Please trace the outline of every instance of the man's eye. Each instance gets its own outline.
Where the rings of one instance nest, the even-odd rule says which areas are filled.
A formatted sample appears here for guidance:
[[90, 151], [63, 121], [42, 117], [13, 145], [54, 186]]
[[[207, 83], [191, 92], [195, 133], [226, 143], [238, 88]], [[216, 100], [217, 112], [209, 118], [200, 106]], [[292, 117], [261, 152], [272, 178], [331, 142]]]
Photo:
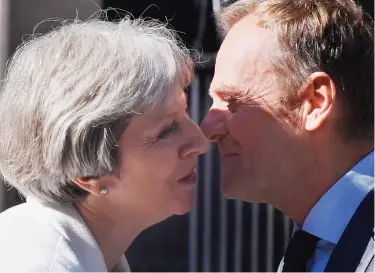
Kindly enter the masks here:
[[227, 106], [229, 110], [229, 111], [233, 112], [237, 109], [238, 105], [238, 101], [234, 99], [231, 99], [227, 101]]
[[174, 122], [164, 128], [160, 134], [158, 135], [158, 139], [166, 139], [169, 135], [178, 131], [179, 129], [178, 123]]

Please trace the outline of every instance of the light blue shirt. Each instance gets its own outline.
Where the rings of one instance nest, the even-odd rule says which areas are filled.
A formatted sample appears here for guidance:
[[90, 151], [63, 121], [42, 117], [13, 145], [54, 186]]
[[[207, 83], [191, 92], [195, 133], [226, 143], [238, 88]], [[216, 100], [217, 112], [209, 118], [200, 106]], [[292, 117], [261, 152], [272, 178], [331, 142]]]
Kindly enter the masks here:
[[326, 192], [316, 204], [309, 213], [302, 227], [303, 230], [321, 238], [318, 242], [314, 253], [308, 264], [308, 270], [312, 272], [323, 272], [335, 247], [342, 235], [348, 224], [361, 202], [372, 188], [374, 188], [374, 153], [373, 151], [359, 162]]

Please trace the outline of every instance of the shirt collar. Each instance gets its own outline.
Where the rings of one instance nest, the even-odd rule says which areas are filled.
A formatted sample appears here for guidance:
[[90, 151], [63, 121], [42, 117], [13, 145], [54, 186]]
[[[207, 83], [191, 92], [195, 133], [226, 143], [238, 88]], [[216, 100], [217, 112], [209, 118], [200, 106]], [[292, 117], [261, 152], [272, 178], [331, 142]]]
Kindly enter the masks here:
[[312, 209], [305, 220], [302, 229], [312, 234], [332, 243], [337, 244], [345, 229], [361, 202], [374, 185], [374, 150], [360, 161], [324, 194]]

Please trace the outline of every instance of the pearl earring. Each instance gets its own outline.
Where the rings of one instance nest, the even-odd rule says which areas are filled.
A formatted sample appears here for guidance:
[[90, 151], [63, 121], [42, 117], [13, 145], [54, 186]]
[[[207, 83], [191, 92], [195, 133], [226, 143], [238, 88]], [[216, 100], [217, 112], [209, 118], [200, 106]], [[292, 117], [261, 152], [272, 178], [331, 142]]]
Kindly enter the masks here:
[[100, 194], [103, 196], [107, 195], [109, 193], [109, 189], [105, 186], [102, 186], [100, 190]]

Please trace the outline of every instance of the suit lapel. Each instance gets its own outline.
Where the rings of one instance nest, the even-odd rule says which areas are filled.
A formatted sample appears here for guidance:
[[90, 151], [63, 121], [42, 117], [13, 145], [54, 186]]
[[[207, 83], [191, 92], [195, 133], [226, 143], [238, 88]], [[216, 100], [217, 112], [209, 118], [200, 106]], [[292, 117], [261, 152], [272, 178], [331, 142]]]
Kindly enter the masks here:
[[284, 264], [284, 257], [283, 257], [278, 267], [277, 272], [282, 272], [282, 271]]
[[375, 245], [374, 238], [373, 236], [370, 240], [366, 250], [360, 263], [356, 270], [356, 272], [374, 272], [374, 249]]
[[[374, 189], [372, 189], [360, 204], [341, 237], [332, 254], [325, 269], [325, 272], [354, 272], [360, 264], [370, 241], [373, 241], [374, 223]], [[372, 247], [372, 253], [374, 251]]]

